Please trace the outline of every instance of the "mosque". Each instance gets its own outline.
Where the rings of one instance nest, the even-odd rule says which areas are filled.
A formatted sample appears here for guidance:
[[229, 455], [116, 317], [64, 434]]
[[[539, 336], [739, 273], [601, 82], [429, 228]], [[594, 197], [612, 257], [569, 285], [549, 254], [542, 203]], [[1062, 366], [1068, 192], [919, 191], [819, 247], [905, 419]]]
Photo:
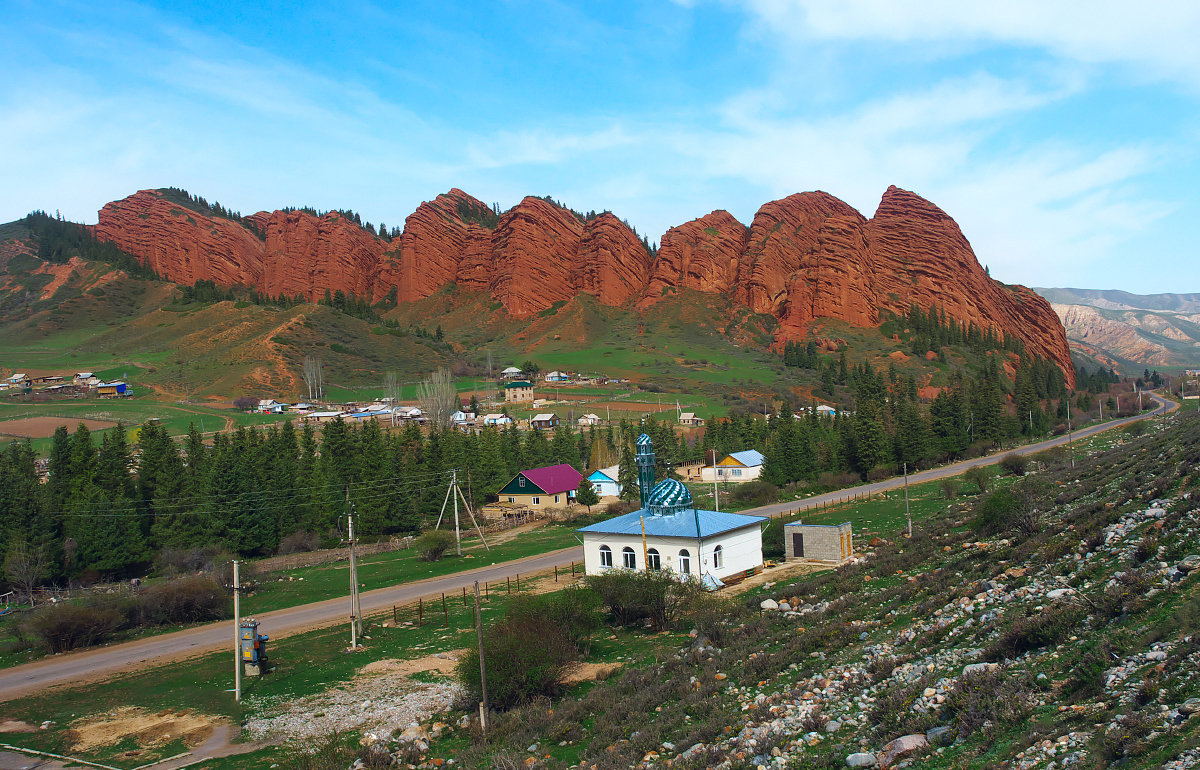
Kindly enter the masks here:
[[643, 434], [637, 439], [637, 463], [641, 509], [577, 530], [584, 544], [586, 575], [596, 575], [611, 569], [649, 570], [670, 570], [677, 575], [700, 579], [711, 588], [721, 587], [727, 579], [739, 579], [762, 568], [762, 529], [769, 520], [765, 517], [697, 509], [687, 488], [674, 478], [655, 483], [655, 459], [650, 436]]

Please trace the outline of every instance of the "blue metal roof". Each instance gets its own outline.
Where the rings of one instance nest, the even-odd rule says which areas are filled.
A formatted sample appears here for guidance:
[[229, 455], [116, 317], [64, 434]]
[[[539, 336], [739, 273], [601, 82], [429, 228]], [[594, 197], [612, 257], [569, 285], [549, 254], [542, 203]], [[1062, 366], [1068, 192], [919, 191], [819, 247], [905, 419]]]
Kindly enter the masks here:
[[765, 462], [765, 458], [763, 454], [757, 450], [752, 449], [732, 453], [728, 456], [748, 467], [760, 466]]
[[595, 470], [588, 477], [589, 480], [605, 480], [616, 484], [616, 479], [614, 479], [600, 470]]
[[582, 533], [641, 535], [644, 521], [646, 536], [690, 538], [697, 538], [697, 516], [699, 520], [700, 536], [705, 538], [768, 521], [767, 517], [703, 510], [686, 509], [673, 515], [655, 516], [640, 510], [578, 529]]

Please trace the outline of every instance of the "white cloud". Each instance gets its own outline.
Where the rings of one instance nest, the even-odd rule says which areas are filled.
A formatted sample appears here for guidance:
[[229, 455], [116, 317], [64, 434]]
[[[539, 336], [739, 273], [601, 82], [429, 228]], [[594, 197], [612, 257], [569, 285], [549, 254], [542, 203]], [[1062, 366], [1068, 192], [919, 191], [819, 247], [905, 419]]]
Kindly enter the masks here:
[[1200, 4], [1183, 1], [1138, 6], [1121, 0], [1011, 0], [1001, 3], [974, 3], [951, 0], [746, 0], [743, 4], [767, 28], [770, 35], [793, 40], [878, 40], [914, 44], [934, 42], [972, 42], [1037, 47], [1060, 57], [1091, 63], [1122, 63], [1144, 68], [1149, 74], [1177, 79], [1193, 89], [1200, 74], [1200, 48], [1195, 42], [1200, 35]]

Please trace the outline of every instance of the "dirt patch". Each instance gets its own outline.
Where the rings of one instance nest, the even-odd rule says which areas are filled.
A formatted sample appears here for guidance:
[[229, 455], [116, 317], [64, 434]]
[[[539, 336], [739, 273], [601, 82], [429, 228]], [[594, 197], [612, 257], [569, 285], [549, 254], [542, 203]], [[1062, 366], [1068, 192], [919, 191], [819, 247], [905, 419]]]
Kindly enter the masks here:
[[465, 648], [444, 653], [438, 653], [421, 658], [409, 660], [386, 659], [370, 663], [359, 670], [358, 674], [362, 676], [387, 675], [407, 676], [415, 673], [434, 670], [448, 674], [452, 673], [462, 655], [466, 653]]
[[724, 595], [738, 595], [746, 592], [751, 589], [769, 582], [775, 582], [821, 571], [832, 569], [830, 565], [800, 560], [796, 560], [779, 564], [773, 568], [765, 569], [757, 574], [747, 578], [720, 591]]
[[51, 437], [59, 426], [64, 426], [73, 431], [81, 422], [91, 431], [101, 430], [115, 427], [117, 423], [110, 421], [75, 418], [43, 416], [0, 421], [0, 435], [7, 435], [25, 438], [46, 438]]
[[607, 409], [618, 412], [652, 412], [675, 411], [676, 407], [674, 404], [659, 404], [636, 402], [598, 402], [591, 404], [590, 408], [597, 409]]
[[0, 720], [0, 734], [7, 733], [17, 733], [34, 732], [37, 728], [21, 720]]
[[205, 742], [222, 719], [186, 710], [169, 710], [153, 713], [139, 707], [122, 707], [112, 711], [75, 720], [67, 734], [73, 751], [86, 752], [132, 738], [144, 747], [151, 747], [180, 738], [188, 747], [195, 747]]
[[622, 668], [621, 664], [581, 663], [569, 672], [563, 681], [567, 684], [576, 684], [581, 682], [607, 678], [614, 672]]

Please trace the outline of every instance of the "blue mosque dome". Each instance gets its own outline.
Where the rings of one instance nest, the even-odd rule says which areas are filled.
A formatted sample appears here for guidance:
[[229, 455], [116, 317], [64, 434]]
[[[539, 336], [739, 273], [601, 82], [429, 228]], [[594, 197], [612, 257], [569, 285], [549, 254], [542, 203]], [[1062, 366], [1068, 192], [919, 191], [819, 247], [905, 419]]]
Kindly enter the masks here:
[[693, 497], [683, 483], [674, 479], [665, 479], [654, 486], [649, 495], [645, 507], [648, 513], [653, 516], [668, 516], [693, 507]]

